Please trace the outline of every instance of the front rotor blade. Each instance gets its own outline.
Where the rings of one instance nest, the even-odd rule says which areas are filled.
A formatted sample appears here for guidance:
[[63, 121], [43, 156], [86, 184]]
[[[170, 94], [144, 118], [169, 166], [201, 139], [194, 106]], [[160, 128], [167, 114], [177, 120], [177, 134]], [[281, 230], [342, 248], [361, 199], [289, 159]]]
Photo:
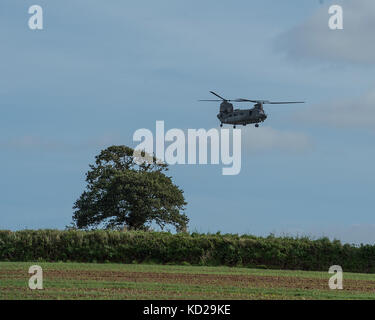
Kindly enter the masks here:
[[204, 102], [220, 102], [223, 100], [199, 100], [197, 101]]
[[228, 101], [228, 100], [224, 98], [212, 91], [210, 91], [210, 93], [216, 96], [224, 101]]

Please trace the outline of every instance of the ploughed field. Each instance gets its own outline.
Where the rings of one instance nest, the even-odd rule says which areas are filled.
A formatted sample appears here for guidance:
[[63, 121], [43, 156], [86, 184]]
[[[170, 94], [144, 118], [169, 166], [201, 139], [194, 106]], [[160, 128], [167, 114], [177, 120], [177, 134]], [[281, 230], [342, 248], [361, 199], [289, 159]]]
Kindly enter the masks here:
[[[328, 281], [332, 275], [327, 272], [289, 271], [240, 268], [161, 265], [129, 264], [61, 263], [34, 263], [0, 262], [0, 299], [149, 299], [287, 299], [375, 299], [375, 274], [343, 273], [343, 290], [329, 290]], [[27, 272], [32, 265], [40, 265], [43, 270], [43, 290], [30, 290], [28, 284], [31, 275]]]

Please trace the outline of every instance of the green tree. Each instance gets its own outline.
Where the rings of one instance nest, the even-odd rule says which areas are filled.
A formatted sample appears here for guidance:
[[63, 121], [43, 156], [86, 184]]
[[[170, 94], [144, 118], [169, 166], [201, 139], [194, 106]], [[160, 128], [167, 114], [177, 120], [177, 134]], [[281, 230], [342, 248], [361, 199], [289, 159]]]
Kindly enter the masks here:
[[90, 169], [86, 175], [87, 188], [73, 206], [75, 210], [73, 217], [74, 223], [78, 229], [96, 228], [102, 224], [109, 229], [116, 229], [125, 228], [136, 230], [147, 229], [153, 221], [163, 229], [168, 224], [173, 225], [178, 232], [185, 231], [189, 220], [183, 212], [186, 205], [182, 190], [172, 182], [172, 178], [163, 173], [169, 169], [166, 164], [157, 164], [155, 156], [153, 163], [137, 164], [136, 158], [133, 156], [134, 150], [126, 146], [112, 146], [100, 152], [96, 158], [95, 165], [90, 165]]

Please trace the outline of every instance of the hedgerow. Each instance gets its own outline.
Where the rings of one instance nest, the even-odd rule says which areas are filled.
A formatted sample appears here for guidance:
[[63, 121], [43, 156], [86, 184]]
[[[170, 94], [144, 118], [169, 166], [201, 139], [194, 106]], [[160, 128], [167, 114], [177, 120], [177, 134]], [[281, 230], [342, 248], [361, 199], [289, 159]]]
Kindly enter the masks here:
[[375, 273], [375, 245], [356, 245], [342, 244], [339, 240], [331, 241], [327, 238], [312, 240], [308, 238], [274, 237], [257, 237], [248, 235], [218, 234], [179, 233], [131, 231], [127, 232], [102, 230], [88, 231], [68, 230], [64, 231], [54, 230], [24, 230], [15, 232], [7, 231], [0, 231], [0, 261], [41, 261], [56, 262], [60, 261], [85, 262], [144, 263], [175, 264], [184, 264], [214, 266], [220, 265], [229, 266], [258, 267], [278, 269], [327, 271], [330, 266], [339, 265], [346, 271], [356, 272]]

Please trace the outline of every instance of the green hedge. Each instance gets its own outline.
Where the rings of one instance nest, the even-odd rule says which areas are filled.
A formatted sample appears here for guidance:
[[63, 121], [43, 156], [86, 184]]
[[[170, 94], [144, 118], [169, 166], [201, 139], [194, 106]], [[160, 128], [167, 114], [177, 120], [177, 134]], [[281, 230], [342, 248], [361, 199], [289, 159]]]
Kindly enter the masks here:
[[153, 263], [168, 264], [217, 265], [274, 268], [278, 269], [315, 270], [327, 271], [331, 265], [340, 265], [345, 271], [375, 273], [375, 246], [371, 245], [354, 246], [325, 238], [317, 240], [311, 240], [307, 238], [279, 238], [272, 236], [265, 238], [246, 235], [196, 234], [175, 234], [160, 232], [127, 232], [98, 230], [92, 231], [25, 230], [16, 232], [6, 231], [0, 231], [0, 261], [43, 261], [56, 262], [60, 261], [83, 262]]

